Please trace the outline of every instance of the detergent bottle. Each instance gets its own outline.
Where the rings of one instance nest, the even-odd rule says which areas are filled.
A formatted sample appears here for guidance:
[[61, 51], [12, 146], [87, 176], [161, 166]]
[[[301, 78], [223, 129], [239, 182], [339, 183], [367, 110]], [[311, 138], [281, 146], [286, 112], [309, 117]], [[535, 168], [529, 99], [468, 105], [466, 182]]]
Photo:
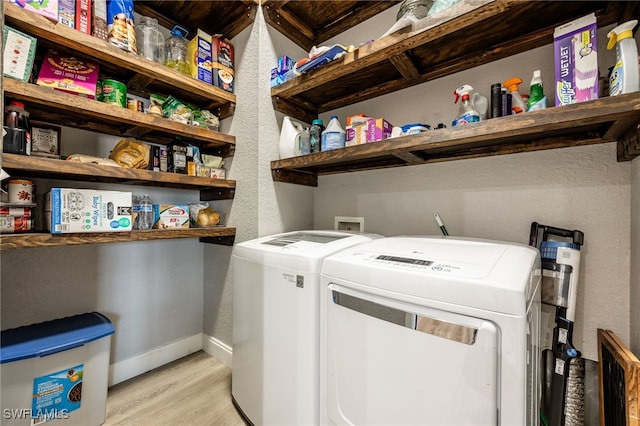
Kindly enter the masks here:
[[458, 116], [452, 123], [452, 126], [456, 126], [480, 121], [480, 114], [474, 108], [470, 100], [470, 93], [473, 88], [469, 85], [464, 85], [454, 90], [455, 99], [454, 103], [457, 103], [460, 98], [461, 100]]
[[541, 74], [541, 70], [535, 70], [530, 84], [530, 95], [527, 104], [527, 111], [531, 111], [538, 110], [546, 108], [546, 96], [544, 95]]
[[[527, 107], [519, 92], [518, 86], [523, 82], [519, 77], [514, 77], [504, 82], [503, 81], [503, 86], [507, 88], [508, 92], [512, 95], [512, 110], [511, 114], [518, 114], [527, 111]], [[504, 115], [509, 115], [509, 111], [504, 111]]]
[[279, 153], [281, 159], [293, 157], [301, 155], [305, 155], [310, 153], [309, 132], [305, 124], [294, 119], [286, 115], [283, 119], [279, 143]]
[[631, 20], [616, 27], [607, 34], [609, 41], [607, 47], [609, 50], [616, 46], [616, 62], [611, 73], [609, 88], [610, 96], [613, 96], [640, 90], [638, 59], [638, 52], [636, 42], [631, 32], [638, 22], [637, 20]]

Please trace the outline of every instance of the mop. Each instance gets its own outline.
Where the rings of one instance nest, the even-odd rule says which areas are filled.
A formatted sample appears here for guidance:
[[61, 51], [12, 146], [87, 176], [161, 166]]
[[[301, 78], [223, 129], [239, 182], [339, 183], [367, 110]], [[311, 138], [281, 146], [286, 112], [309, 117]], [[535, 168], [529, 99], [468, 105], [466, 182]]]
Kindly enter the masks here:
[[[579, 351], [575, 348], [572, 342], [580, 258], [580, 248], [583, 243], [584, 235], [581, 231], [561, 229], [532, 222], [529, 243], [540, 250], [542, 261], [542, 303], [555, 307], [555, 324], [551, 348], [543, 351], [544, 379], [541, 420], [543, 425], [558, 426], [576, 426], [584, 424], [584, 362]], [[559, 236], [565, 241], [558, 241]], [[555, 236], [555, 240], [548, 239]]]

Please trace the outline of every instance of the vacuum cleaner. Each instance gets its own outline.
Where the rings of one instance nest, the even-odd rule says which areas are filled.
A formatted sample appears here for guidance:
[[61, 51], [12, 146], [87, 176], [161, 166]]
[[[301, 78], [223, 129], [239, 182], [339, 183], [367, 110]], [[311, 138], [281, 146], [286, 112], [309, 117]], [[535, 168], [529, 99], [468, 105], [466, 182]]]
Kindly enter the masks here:
[[555, 307], [555, 324], [551, 349], [545, 349], [542, 354], [543, 376], [542, 381], [541, 424], [552, 426], [571, 426], [583, 423], [575, 418], [584, 418], [583, 411], [584, 397], [574, 394], [579, 391], [573, 379], [572, 371], [579, 367], [580, 352], [572, 343], [580, 259], [580, 249], [585, 238], [582, 231], [563, 229], [532, 222], [529, 245], [538, 248], [541, 254], [542, 278], [541, 301], [545, 304]]

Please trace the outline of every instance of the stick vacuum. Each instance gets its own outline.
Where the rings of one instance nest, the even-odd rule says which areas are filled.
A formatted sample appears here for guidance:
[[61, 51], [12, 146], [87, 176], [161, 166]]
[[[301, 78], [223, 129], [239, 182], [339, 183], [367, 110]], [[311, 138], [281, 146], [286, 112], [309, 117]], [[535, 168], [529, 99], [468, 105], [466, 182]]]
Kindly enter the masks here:
[[542, 267], [542, 288], [541, 295], [542, 303], [555, 307], [555, 323], [552, 348], [543, 351], [543, 361], [544, 371], [548, 372], [543, 379], [543, 393], [541, 418], [543, 424], [554, 426], [568, 426], [572, 423], [567, 421], [567, 393], [572, 391], [566, 387], [570, 376], [571, 361], [580, 357], [581, 354], [572, 343], [580, 259], [580, 248], [583, 244], [584, 234], [580, 231], [557, 228], [532, 222], [529, 243], [540, 251]]

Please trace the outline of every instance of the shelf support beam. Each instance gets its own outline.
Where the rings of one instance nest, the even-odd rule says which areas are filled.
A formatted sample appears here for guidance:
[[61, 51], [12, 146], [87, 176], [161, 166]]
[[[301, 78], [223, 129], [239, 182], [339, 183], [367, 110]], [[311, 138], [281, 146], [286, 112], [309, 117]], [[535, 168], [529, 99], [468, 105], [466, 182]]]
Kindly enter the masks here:
[[302, 172], [294, 170], [280, 169], [272, 169], [272, 177], [275, 182], [292, 183], [316, 187], [318, 186], [317, 174], [309, 172]]
[[640, 123], [636, 123], [633, 127], [628, 130], [619, 140], [617, 146], [617, 161], [630, 161], [640, 155]]
[[389, 58], [390, 61], [397, 70], [401, 73], [405, 80], [410, 81], [420, 78], [421, 74], [419, 70], [410, 56], [406, 51], [402, 53]]

